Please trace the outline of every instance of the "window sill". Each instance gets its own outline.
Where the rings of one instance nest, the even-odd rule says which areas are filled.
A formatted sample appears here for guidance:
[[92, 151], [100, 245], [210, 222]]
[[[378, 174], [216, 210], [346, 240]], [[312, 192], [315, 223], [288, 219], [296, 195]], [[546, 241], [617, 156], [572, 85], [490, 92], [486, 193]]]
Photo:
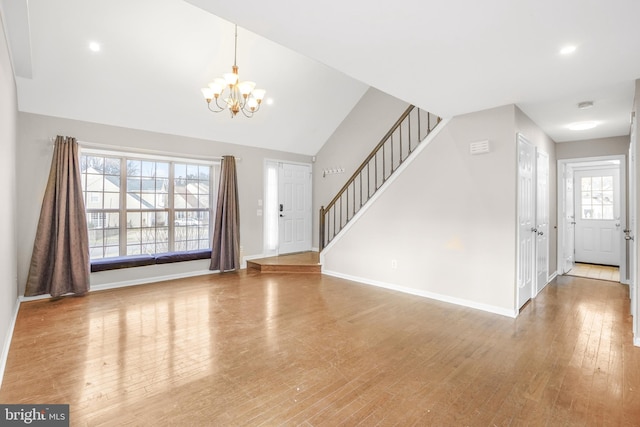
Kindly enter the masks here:
[[135, 267], [188, 261], [212, 258], [210, 249], [199, 250], [175, 252], [153, 255], [148, 254], [142, 255], [117, 257], [94, 260], [91, 261], [91, 273], [96, 272]]

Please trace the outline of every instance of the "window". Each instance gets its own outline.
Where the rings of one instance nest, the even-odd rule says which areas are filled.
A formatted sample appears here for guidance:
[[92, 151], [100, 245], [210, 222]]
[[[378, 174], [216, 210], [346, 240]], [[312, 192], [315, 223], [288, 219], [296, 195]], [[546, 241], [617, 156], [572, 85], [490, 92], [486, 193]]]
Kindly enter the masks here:
[[581, 177], [581, 219], [587, 219], [614, 220], [614, 211], [613, 176], [595, 176], [593, 177]]
[[86, 150], [80, 155], [82, 186], [86, 209], [91, 259], [202, 249], [209, 249], [211, 244], [211, 233], [210, 220], [213, 216], [213, 195], [210, 191], [218, 164], [198, 161], [177, 161], [165, 159], [112, 154]]

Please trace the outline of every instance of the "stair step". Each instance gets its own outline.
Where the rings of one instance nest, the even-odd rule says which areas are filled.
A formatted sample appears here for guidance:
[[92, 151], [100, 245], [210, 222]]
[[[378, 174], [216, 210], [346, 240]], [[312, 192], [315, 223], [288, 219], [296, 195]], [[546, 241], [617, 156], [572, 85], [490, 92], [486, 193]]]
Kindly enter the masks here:
[[251, 260], [247, 260], [247, 269], [257, 270], [264, 273], [273, 272], [304, 273], [321, 273], [321, 265], [319, 262], [319, 252], [303, 252], [301, 253], [290, 254]]

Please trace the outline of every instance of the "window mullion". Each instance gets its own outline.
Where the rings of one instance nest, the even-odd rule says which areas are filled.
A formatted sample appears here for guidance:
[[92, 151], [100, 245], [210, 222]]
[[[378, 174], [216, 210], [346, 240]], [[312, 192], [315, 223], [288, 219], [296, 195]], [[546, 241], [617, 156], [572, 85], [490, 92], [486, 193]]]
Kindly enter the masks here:
[[120, 160], [120, 204], [119, 213], [120, 217], [119, 232], [119, 251], [121, 257], [127, 255], [127, 215], [126, 204], [127, 198], [126, 194], [127, 186], [127, 160], [123, 156]]
[[169, 251], [175, 251], [175, 208], [174, 203], [175, 199], [174, 195], [175, 185], [175, 162], [171, 161], [173, 162], [169, 162], [169, 176], [167, 201], [168, 215], [168, 232], [169, 234], [168, 239]]

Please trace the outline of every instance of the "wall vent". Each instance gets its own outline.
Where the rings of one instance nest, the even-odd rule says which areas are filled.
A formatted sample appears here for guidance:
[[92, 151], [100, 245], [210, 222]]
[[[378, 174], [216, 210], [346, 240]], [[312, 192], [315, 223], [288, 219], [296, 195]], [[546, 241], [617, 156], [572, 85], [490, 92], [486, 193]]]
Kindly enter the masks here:
[[470, 143], [470, 154], [473, 155], [488, 153], [490, 150], [489, 140], [482, 140], [484, 141], [479, 141]]

